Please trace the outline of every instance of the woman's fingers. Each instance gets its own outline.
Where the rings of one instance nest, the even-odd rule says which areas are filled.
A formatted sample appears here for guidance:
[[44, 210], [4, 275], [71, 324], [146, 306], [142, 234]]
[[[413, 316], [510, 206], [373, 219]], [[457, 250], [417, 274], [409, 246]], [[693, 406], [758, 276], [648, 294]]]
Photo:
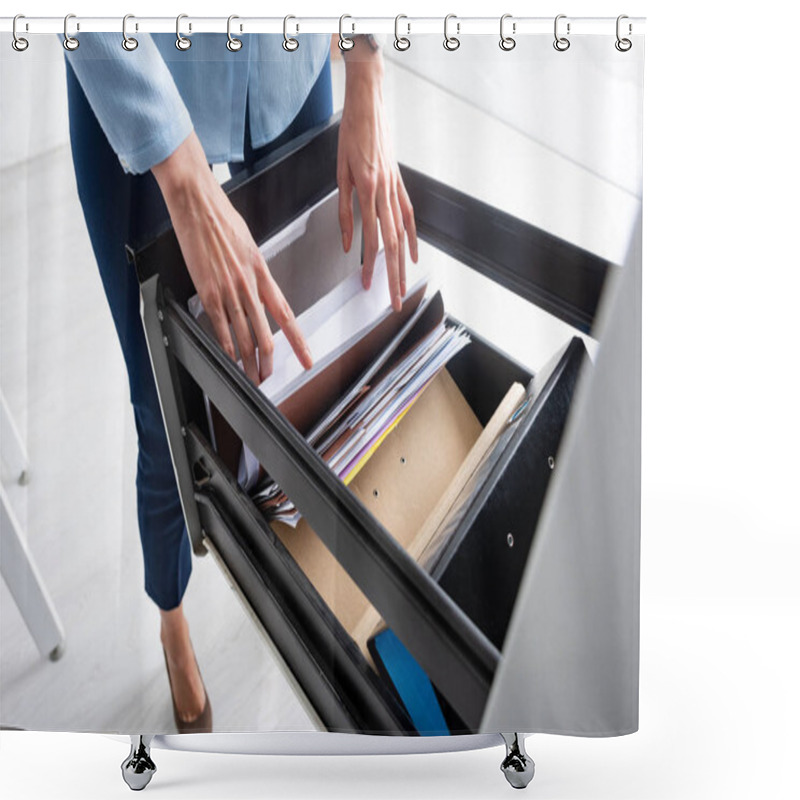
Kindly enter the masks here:
[[378, 251], [378, 226], [376, 210], [376, 185], [370, 178], [356, 183], [356, 187], [361, 211], [364, 242], [364, 248], [362, 270], [362, 283], [365, 289], [370, 289], [375, 262]]
[[[413, 210], [398, 173], [395, 178], [387, 168], [376, 181], [368, 176], [356, 181], [356, 190], [361, 210], [364, 240], [364, 249], [362, 271], [362, 282], [365, 289], [370, 289], [378, 247], [378, 224], [384, 245], [391, 302], [394, 309], [399, 311], [402, 307], [402, 299], [406, 290], [405, 251], [405, 236], [408, 228], [412, 259], [416, 262], [417, 254], [416, 233], [413, 216]], [[340, 223], [342, 219], [343, 200], [340, 196]]]
[[398, 171], [396, 184], [398, 193], [398, 197], [404, 225], [408, 238], [409, 248], [412, 261], [417, 264], [418, 258], [418, 247], [415, 220], [413, 206], [411, 202], [401, 176]]
[[248, 321], [247, 313], [239, 298], [231, 295], [229, 299], [228, 314], [236, 339], [240, 356], [247, 376], [256, 384], [260, 383], [255, 353], [255, 347]]
[[[313, 364], [312, 355], [292, 310], [262, 258], [263, 270], [259, 270], [259, 294], [262, 301], [283, 332], [303, 367], [309, 369]], [[268, 357], [269, 375], [272, 370], [272, 344], [270, 340]]]
[[378, 196], [378, 212], [385, 251], [390, 298], [393, 308], [398, 312], [402, 307], [400, 284], [399, 254], [401, 242], [398, 237], [387, 186]]
[[354, 224], [352, 191], [353, 187], [349, 177], [341, 176], [338, 181], [339, 193], [339, 217], [340, 227], [342, 234], [342, 242], [344, 251], [349, 252], [352, 242]]
[[235, 362], [235, 350], [232, 337], [231, 336], [228, 317], [220, 298], [213, 295], [201, 299], [204, 309], [210, 320], [217, 339], [224, 352]]
[[[256, 293], [247, 292], [247, 313], [254, 336], [257, 348], [258, 364], [258, 378], [257, 383], [263, 381], [272, 373], [274, 344], [273, 339], [264, 311], [264, 305]], [[258, 253], [258, 259], [262, 258]]]
[[399, 260], [398, 264], [399, 284], [401, 298], [405, 296], [406, 290], [405, 243], [405, 231], [402, 213], [398, 196], [396, 183], [394, 181], [391, 194], [391, 204], [394, 221], [399, 240]]

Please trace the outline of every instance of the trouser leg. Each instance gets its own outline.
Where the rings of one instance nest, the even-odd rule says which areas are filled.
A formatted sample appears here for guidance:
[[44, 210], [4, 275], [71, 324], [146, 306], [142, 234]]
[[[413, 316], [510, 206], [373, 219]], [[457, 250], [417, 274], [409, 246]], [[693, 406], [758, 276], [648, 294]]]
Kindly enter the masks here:
[[138, 438], [138, 455], [136, 485], [139, 529], [144, 561], [145, 591], [160, 608], [167, 610], [180, 604], [191, 572], [191, 547], [185, 525], [139, 311], [139, 287], [133, 266], [128, 264], [124, 248], [168, 218], [167, 210], [152, 174], [130, 175], [125, 173], [109, 144], [71, 68], [67, 65], [70, 134], [78, 191], [100, 275], [126, 364]]

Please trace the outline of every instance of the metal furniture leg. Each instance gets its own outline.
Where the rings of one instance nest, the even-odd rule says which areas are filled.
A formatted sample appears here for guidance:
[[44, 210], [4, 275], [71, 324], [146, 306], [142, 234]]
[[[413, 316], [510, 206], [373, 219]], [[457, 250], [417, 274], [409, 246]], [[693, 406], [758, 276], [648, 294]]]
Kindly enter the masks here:
[[1, 389], [0, 391], [0, 443], [2, 443], [2, 459], [18, 477], [19, 485], [25, 485], [28, 480], [28, 458], [26, 449]]
[[134, 791], [140, 791], [148, 785], [157, 768], [150, 755], [150, 744], [153, 738], [152, 734], [134, 734], [130, 735], [131, 743], [131, 749], [129, 755], [121, 764], [122, 776], [127, 785]]
[[522, 789], [526, 787], [534, 777], [535, 769], [535, 764], [525, 751], [523, 734], [515, 733], [502, 733], [506, 746], [506, 756], [500, 767], [510, 785], [515, 788]]
[[21, 528], [14, 514], [4, 489], [0, 485], [0, 571], [41, 654], [47, 656], [54, 661], [59, 659], [63, 653], [65, 644], [64, 631], [51, 600], [29, 551]]

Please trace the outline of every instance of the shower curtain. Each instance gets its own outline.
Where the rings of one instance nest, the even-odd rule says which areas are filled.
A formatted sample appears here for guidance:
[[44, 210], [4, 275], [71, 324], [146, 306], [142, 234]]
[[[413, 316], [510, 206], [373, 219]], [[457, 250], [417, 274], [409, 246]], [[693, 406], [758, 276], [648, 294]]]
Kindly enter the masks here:
[[363, 36], [345, 19], [334, 36], [288, 18], [279, 33], [254, 33], [234, 18], [223, 34], [177, 20], [178, 33], [139, 31], [133, 18], [111, 34], [66, 21], [64, 37], [17, 22], [0, 44], [0, 388], [2, 395], [2, 567], [0, 650], [0, 724], [8, 728], [116, 733], [315, 731], [436, 736], [508, 731], [611, 737], [638, 729], [643, 35], [632, 35], [624, 19], [582, 36], [580, 20], [555, 19], [545, 27], [505, 17], [495, 32], [470, 34], [469, 21], [451, 17], [436, 26], [389, 20], [393, 33]]

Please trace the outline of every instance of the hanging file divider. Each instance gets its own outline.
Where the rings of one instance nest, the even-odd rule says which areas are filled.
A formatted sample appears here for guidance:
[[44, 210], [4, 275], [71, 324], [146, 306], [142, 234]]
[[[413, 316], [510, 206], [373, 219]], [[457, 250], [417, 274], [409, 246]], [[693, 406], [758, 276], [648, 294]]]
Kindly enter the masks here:
[[584, 333], [590, 333], [606, 277], [615, 268], [611, 263], [515, 217], [406, 166], [400, 165], [403, 180], [414, 205], [418, 235], [458, 260]]

